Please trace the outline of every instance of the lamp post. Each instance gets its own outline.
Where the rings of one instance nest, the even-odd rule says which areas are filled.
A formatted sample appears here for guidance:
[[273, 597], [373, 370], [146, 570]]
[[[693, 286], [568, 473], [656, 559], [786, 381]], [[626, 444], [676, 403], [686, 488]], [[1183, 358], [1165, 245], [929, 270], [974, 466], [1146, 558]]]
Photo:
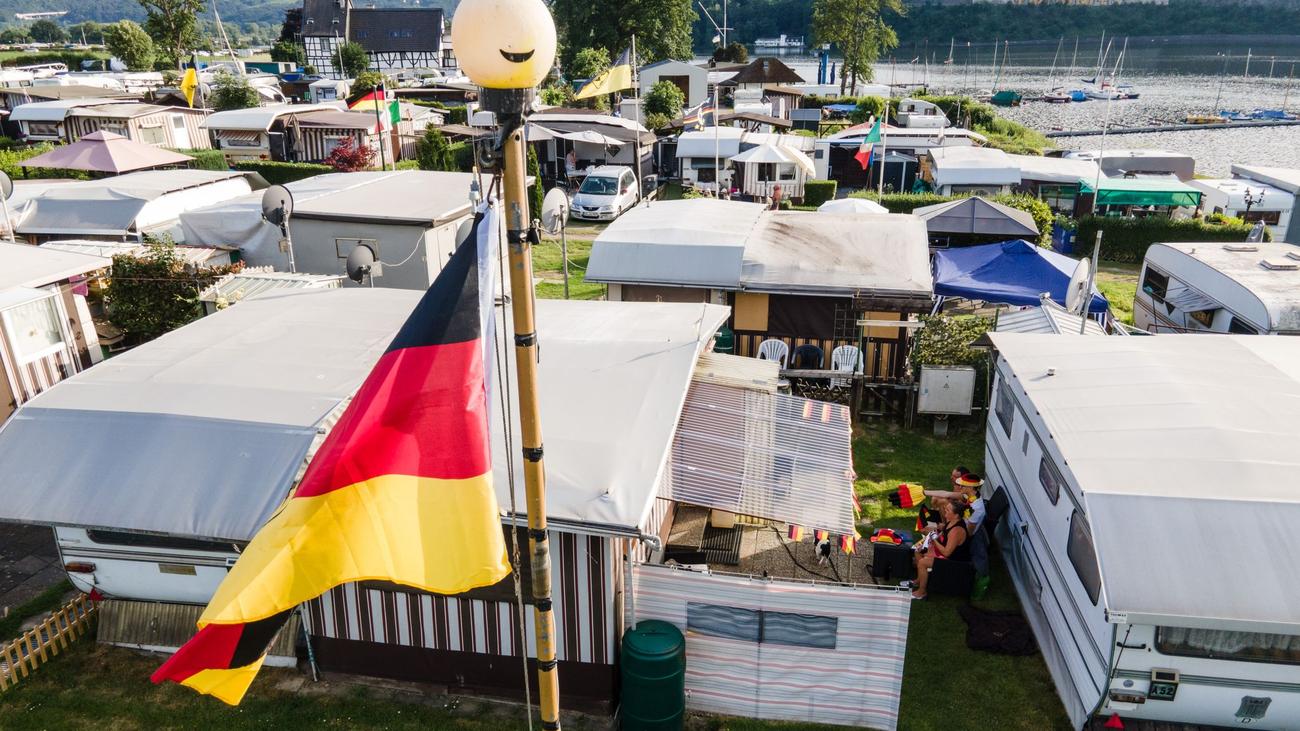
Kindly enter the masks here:
[[556, 42], [554, 22], [543, 0], [462, 0], [452, 22], [452, 37], [463, 72], [482, 89], [482, 108], [493, 112], [499, 130], [490, 151], [480, 155], [480, 163], [496, 168], [502, 179], [510, 277], [519, 414], [524, 470], [540, 712], [543, 730], [560, 730], [558, 666], [555, 642], [555, 622], [551, 596], [551, 566], [547, 527], [543, 446], [537, 388], [538, 340], [535, 327], [531, 245], [537, 234], [528, 207], [525, 175], [524, 120], [539, 84], [554, 65]]
[[1243, 197], [1243, 201], [1245, 205], [1245, 209], [1243, 218], [1248, 218], [1251, 208], [1256, 205], [1262, 204], [1266, 191], [1261, 189], [1257, 196], [1247, 187]]

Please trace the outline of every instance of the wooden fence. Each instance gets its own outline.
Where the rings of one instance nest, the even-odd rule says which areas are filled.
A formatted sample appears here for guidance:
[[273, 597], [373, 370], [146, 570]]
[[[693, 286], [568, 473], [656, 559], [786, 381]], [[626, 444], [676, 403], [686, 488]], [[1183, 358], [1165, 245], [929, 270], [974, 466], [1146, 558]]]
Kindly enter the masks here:
[[99, 607], [83, 594], [79, 594], [76, 598], [52, 613], [43, 622], [27, 631], [17, 639], [0, 647], [0, 691], [8, 690], [61, 650], [67, 650], [70, 642], [84, 635]]

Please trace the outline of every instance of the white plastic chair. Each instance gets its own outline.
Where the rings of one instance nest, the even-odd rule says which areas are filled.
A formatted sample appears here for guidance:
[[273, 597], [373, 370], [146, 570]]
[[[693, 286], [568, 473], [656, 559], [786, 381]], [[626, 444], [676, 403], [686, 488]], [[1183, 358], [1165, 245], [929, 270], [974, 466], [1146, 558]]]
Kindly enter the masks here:
[[[862, 373], [864, 366], [863, 356], [859, 348], [853, 345], [841, 345], [832, 350], [831, 359], [832, 370], [849, 373]], [[847, 386], [852, 382], [848, 379], [836, 378], [831, 380], [832, 387], [840, 388]]]
[[760, 343], [758, 358], [778, 362], [781, 369], [787, 369], [789, 351], [789, 346], [783, 341], [775, 339], [769, 339]]

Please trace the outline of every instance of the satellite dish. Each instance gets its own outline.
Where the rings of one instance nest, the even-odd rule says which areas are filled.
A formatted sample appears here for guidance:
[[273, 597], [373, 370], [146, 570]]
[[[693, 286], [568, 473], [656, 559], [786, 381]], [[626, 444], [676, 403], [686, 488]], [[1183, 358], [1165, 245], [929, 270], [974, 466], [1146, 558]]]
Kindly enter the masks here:
[[1090, 262], [1086, 258], [1078, 262], [1069, 282], [1065, 296], [1065, 307], [1069, 312], [1078, 314], [1086, 311], [1090, 298], [1088, 288], [1090, 273]]
[[348, 277], [358, 283], [362, 282], [365, 276], [379, 274], [374, 252], [369, 246], [357, 244], [348, 255], [346, 261], [346, 272]]
[[569, 200], [565, 190], [557, 187], [552, 189], [545, 195], [540, 216], [540, 220], [543, 230], [552, 235], [557, 234], [563, 229], [569, 213]]
[[13, 192], [13, 184], [12, 180], [7, 173], [0, 171], [0, 197], [6, 200], [10, 198]]
[[286, 224], [293, 211], [293, 197], [290, 191], [283, 185], [273, 185], [265, 190], [262, 200], [262, 215], [265, 220], [274, 225], [282, 227]]

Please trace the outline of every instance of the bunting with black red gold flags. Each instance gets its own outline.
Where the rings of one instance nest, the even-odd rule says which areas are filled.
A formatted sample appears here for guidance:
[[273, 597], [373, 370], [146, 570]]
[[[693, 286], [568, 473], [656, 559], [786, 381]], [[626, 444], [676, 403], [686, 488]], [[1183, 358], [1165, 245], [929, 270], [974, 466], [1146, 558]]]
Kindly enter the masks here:
[[472, 235], [452, 256], [363, 383], [309, 465], [298, 487], [250, 542], [200, 618], [198, 633], [151, 676], [155, 683], [172, 680], [236, 706], [260, 668], [270, 642], [298, 605], [348, 581], [385, 580], [436, 593], [454, 594], [501, 581], [510, 571], [491, 473], [487, 369], [492, 362], [494, 277], [501, 218], [493, 207], [477, 211]]

